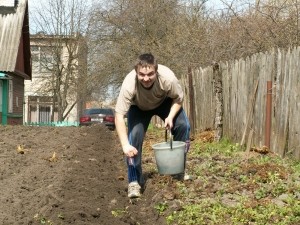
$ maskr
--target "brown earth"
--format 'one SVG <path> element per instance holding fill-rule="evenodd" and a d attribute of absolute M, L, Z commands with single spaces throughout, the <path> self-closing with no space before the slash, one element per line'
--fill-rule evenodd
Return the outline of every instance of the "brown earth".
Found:
<path fill-rule="evenodd" d="M 123 155 L 117 140 L 116 132 L 101 126 L 83 127 L 41 127 L 19 126 L 0 126 L 0 162 L 1 166 L 0 183 L 1 196 L 0 201 L 0 224 L 9 225 L 20 224 L 74 224 L 99 224 L 104 225 L 141 224 L 146 225 L 165 224 L 165 220 L 154 207 L 157 203 L 162 202 L 164 198 L 175 198 L 172 190 L 168 193 L 160 193 L 160 179 L 171 179 L 157 175 L 154 170 L 146 172 L 146 187 L 141 199 L 130 201 L 127 196 L 127 175 Z M 144 158 L 144 163 L 153 163 L 153 159 L 149 156 Z M 168 181 L 164 180 L 164 184 L 168 183 L 169 188 L 172 188 L 172 180 Z"/>
<path fill-rule="evenodd" d="M 153 132 L 148 132 L 144 143 L 143 164 L 146 181 L 145 191 L 140 199 L 129 200 L 127 196 L 127 175 L 125 161 L 115 131 L 111 131 L 103 126 L 79 127 L 41 127 L 19 126 L 0 126 L 0 172 L 0 188 L 1 192 L 0 203 L 0 225 L 27 225 L 31 224 L 62 225 L 68 224 L 77 225 L 152 225 L 156 224 L 166 225 L 166 216 L 172 212 L 182 210 L 182 202 L 200 202 L 208 197 L 214 198 L 219 190 L 226 188 L 221 203 L 233 207 L 237 202 L 232 201 L 234 193 L 238 196 L 248 194 L 249 205 L 265 204 L 272 201 L 288 207 L 281 198 L 271 195 L 258 200 L 255 196 L 255 191 L 260 188 L 259 183 L 246 183 L 240 182 L 240 177 L 255 173 L 256 179 L 263 181 L 265 189 L 272 190 L 274 183 L 268 182 L 269 174 L 275 174 L 285 182 L 293 182 L 288 186 L 290 191 L 296 190 L 294 196 L 299 196 L 299 190 L 296 185 L 300 178 L 291 175 L 286 167 L 272 163 L 256 164 L 251 158 L 261 157 L 261 151 L 240 152 L 236 157 L 213 154 L 207 157 L 203 154 L 201 157 L 188 155 L 187 168 L 192 176 L 199 165 L 203 164 L 212 167 L 202 171 L 202 178 L 198 177 L 191 181 L 180 181 L 174 180 L 169 176 L 162 176 L 158 174 L 151 145 L 164 140 L 164 130 L 157 129 Z M 191 152 L 202 150 L 196 148 L 198 141 L 212 142 L 214 138 L 213 132 L 206 131 L 192 138 Z M 228 165 L 240 165 L 237 173 L 235 169 L 230 174 Z M 270 153 L 270 157 L 278 157 Z M 227 179 L 223 186 L 225 175 Z M 184 195 L 179 191 L 184 191 Z M 233 224 L 228 222 L 223 224 Z"/>

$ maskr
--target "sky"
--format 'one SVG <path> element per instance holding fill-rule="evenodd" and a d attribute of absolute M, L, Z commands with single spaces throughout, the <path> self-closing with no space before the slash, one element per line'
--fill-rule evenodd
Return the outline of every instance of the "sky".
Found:
<path fill-rule="evenodd" d="M 207 8 L 214 11 L 216 10 L 217 11 L 221 9 L 224 9 L 225 7 L 223 2 L 227 2 L 229 3 L 234 2 L 238 2 L 242 0 L 208 0 L 206 3 Z M 33 6 L 37 6 L 44 2 L 48 2 L 51 0 L 28 0 L 29 7 L 29 11 L 32 12 L 32 9 L 35 7 Z M 36 32 L 36 29 L 34 29 L 34 24 L 31 17 L 29 19 L 31 18 L 30 23 L 32 28 L 31 29 L 32 32 Z M 100 1 L 98 0 L 86 0 L 87 2 L 91 3 L 95 1 Z M 66 1 L 68 0 L 64 0 Z"/>
<path fill-rule="evenodd" d="M 218 7 L 216 8 L 222 7 L 223 3 L 222 4 L 222 0 L 208 0 L 207 5 L 210 7 L 215 7 L 213 8 Z M 40 4 L 38 3 L 45 1 L 49 1 L 47 0 L 28 0 L 29 5 L 29 9 L 32 5 L 36 4 Z M 228 2 L 234 1 L 236 0 L 224 0 Z M 91 0 L 92 3 L 93 0 L 92 0 Z M 94 0 L 95 1 L 97 0 Z"/>
<path fill-rule="evenodd" d="M 217 7 L 217 8 L 222 6 L 224 4 L 220 1 L 222 0 L 208 0 L 207 5 L 209 7 Z"/>
<path fill-rule="evenodd" d="M 231 3 L 235 3 L 233 4 L 236 8 L 236 6 L 240 6 L 237 8 L 242 8 L 247 5 L 246 2 L 251 3 L 255 2 L 255 0 L 208 0 L 206 4 L 208 8 L 212 8 L 216 10 L 222 9 L 226 8 L 224 4 L 224 2 L 228 4 L 229 5 L 231 5 Z"/>

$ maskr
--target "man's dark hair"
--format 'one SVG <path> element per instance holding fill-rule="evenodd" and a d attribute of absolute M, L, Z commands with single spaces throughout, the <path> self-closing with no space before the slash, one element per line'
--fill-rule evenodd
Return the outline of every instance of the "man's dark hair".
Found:
<path fill-rule="evenodd" d="M 137 60 L 135 64 L 135 69 L 136 73 L 137 71 L 140 66 L 143 67 L 150 66 L 154 66 L 156 72 L 158 68 L 158 66 L 157 62 L 154 56 L 150 53 L 146 53 L 141 55 L 140 55 Z"/>

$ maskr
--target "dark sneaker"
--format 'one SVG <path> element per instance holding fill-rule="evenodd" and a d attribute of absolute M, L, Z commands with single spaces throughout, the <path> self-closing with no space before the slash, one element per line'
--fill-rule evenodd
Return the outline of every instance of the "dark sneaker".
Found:
<path fill-rule="evenodd" d="M 136 182 L 133 182 L 129 183 L 128 188 L 128 197 L 131 198 L 137 198 L 141 196 L 141 191 L 140 193 L 141 187 L 138 183 L 139 182 L 134 181 Z"/>

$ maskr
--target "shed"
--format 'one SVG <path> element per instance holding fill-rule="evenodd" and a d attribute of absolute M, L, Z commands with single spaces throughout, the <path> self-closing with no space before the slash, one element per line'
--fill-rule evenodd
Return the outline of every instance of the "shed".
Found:
<path fill-rule="evenodd" d="M 30 42 L 29 25 L 28 0 L 1 0 L 0 3 L 0 121 L 2 125 L 11 124 L 23 124 L 24 81 L 25 79 L 30 80 L 32 75 L 31 62 Z"/>

